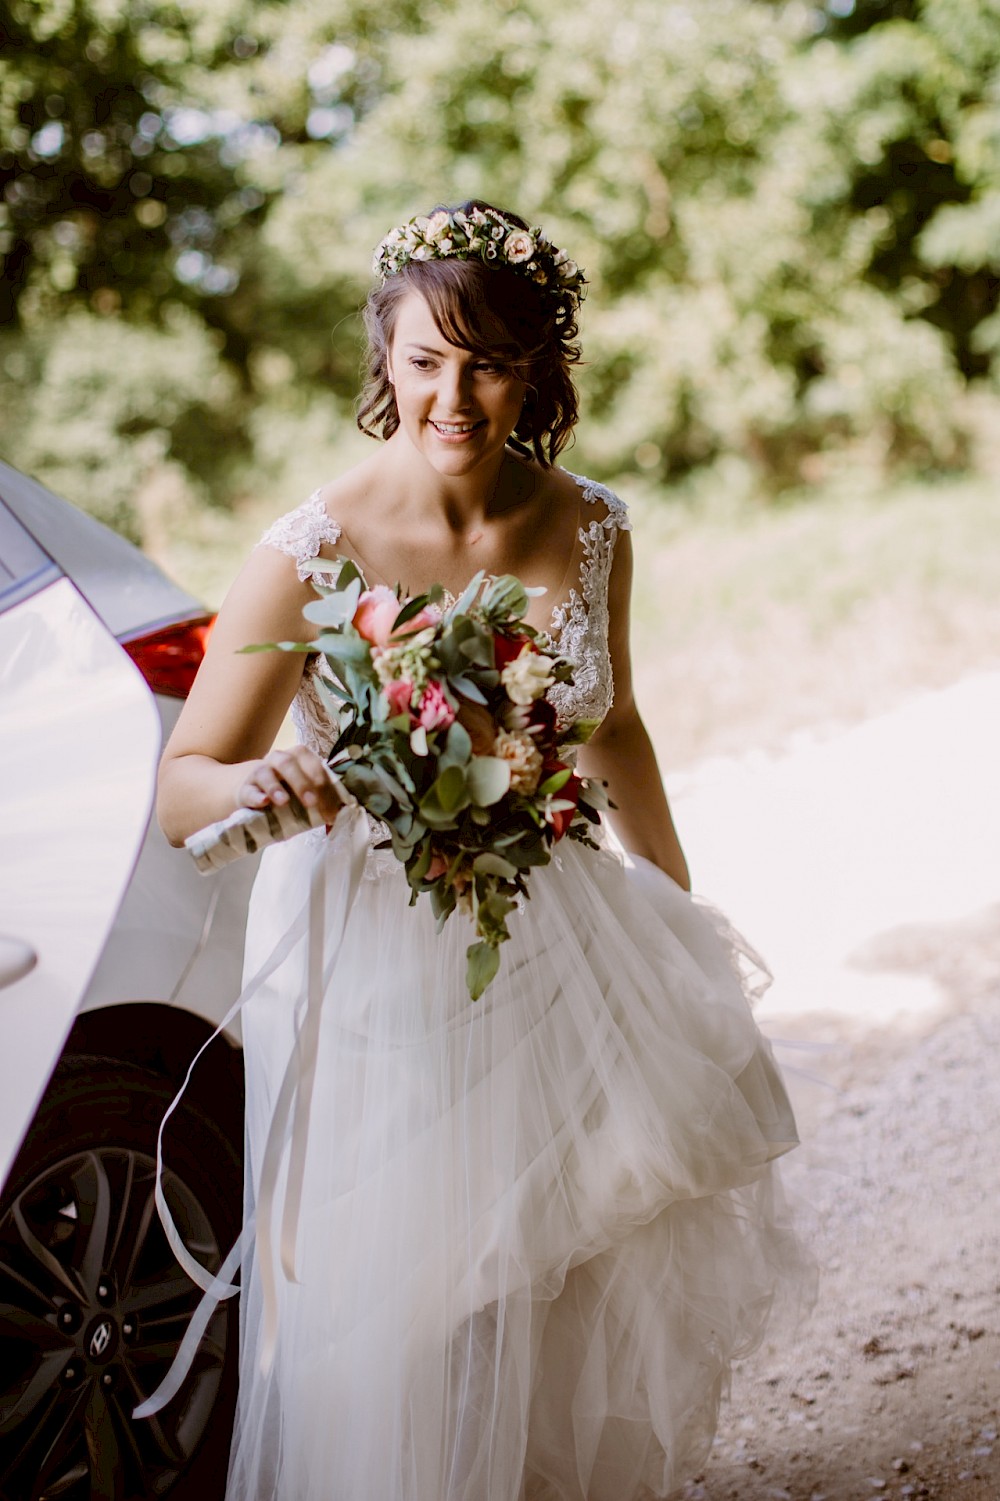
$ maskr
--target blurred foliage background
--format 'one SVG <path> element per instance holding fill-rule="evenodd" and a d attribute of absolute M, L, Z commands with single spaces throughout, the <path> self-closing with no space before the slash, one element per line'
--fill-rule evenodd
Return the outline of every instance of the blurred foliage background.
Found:
<path fill-rule="evenodd" d="M 583 417 L 569 466 L 622 484 L 631 497 L 756 507 L 774 515 L 794 497 L 902 493 L 916 474 L 967 487 L 995 458 L 1000 390 L 1000 0 L 401 0 L 0 0 L 0 452 L 161 555 L 179 518 L 278 512 L 365 448 L 352 428 L 370 250 L 390 225 L 438 203 L 477 195 L 514 208 L 568 248 L 592 278 L 583 318 Z M 977 575 L 984 598 L 997 582 Z"/>
<path fill-rule="evenodd" d="M 7 455 L 138 537 L 165 484 L 218 505 L 287 480 L 282 470 L 308 450 L 320 466 L 351 426 L 359 360 L 358 307 L 367 289 L 370 249 L 392 223 L 443 200 L 483 195 L 538 221 L 587 268 L 585 413 L 574 463 L 606 478 L 637 470 L 655 484 L 738 459 L 744 483 L 764 492 L 820 481 L 859 455 L 870 469 L 962 469 L 970 463 L 971 391 L 995 391 L 1000 363 L 1000 7 L 995 0 L 831 0 L 825 6 L 775 0 L 212 0 L 6 0 L 0 81 L 0 382 L 0 444 Z"/>

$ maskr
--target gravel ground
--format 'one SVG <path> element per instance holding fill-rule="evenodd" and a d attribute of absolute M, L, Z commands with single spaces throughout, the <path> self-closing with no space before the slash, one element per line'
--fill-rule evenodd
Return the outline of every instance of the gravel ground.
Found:
<path fill-rule="evenodd" d="M 874 1496 L 995 1501 L 1000 1494 L 1000 1283 L 997 1182 L 1000 1153 L 1000 1076 L 993 1064 L 1000 1046 L 1000 907 L 979 922 L 899 933 L 896 962 L 886 946 L 879 962 L 911 963 L 915 952 L 943 986 L 944 1004 L 915 1032 L 845 1032 L 840 1021 L 827 1021 L 822 1084 L 793 1083 L 808 1144 L 787 1176 L 794 1191 L 811 1201 L 810 1241 L 822 1271 L 815 1314 L 791 1338 L 769 1345 L 737 1372 L 713 1455 L 703 1477 L 686 1489 L 691 1501 L 851 1501 Z"/>
<path fill-rule="evenodd" d="M 913 855 L 901 845 L 899 878 L 881 906 L 872 899 L 868 936 L 859 942 L 859 920 L 843 921 L 839 976 L 820 995 L 837 1003 L 821 1010 L 805 996 L 798 1009 L 786 998 L 760 1017 L 788 1071 L 805 1145 L 787 1161 L 786 1182 L 803 1206 L 803 1225 L 821 1272 L 813 1315 L 791 1334 L 780 1332 L 738 1370 L 706 1471 L 683 1492 L 687 1501 L 858 1501 L 879 1496 L 927 1501 L 1000 1501 L 1000 1069 L 1000 863 L 989 827 L 997 805 L 994 773 L 980 785 L 957 788 L 983 818 L 953 820 L 925 855 L 940 883 L 939 919 L 929 916 L 933 894 L 914 885 L 901 901 Z M 900 765 L 930 751 L 953 767 L 975 731 L 968 684 L 923 703 L 925 738 L 916 746 L 911 713 L 843 745 L 843 764 L 868 743 L 890 751 L 898 728 Z M 976 687 L 983 715 L 978 745 L 1000 736 L 999 677 Z M 818 963 L 809 971 L 801 957 L 812 941 L 799 922 L 786 950 L 799 973 L 823 981 Z M 786 769 L 769 768 L 769 797 L 802 772 L 792 757 Z M 837 746 L 824 749 L 823 786 L 842 761 Z M 702 805 L 722 806 L 725 785 L 700 787 Z M 809 886 L 808 854 L 798 851 L 794 880 Z M 700 839 L 699 806 L 690 804 L 697 867 Z M 941 725 L 937 746 L 929 747 L 931 725 Z M 891 851 L 876 854 L 891 875 Z M 908 903 L 917 920 L 898 921 Z M 821 907 L 815 945 L 823 944 Z M 729 894 L 739 907 L 738 881 Z M 718 867 L 731 878 L 732 860 Z"/>

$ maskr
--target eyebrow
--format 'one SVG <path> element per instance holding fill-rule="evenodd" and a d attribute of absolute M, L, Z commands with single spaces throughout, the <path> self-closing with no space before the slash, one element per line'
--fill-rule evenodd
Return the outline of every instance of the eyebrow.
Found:
<path fill-rule="evenodd" d="M 443 346 L 428 346 L 410 341 L 401 347 L 405 350 L 440 356 L 449 349 L 455 349 L 462 353 L 466 353 L 470 358 L 475 359 L 493 358 L 499 361 L 503 358 L 499 351 L 494 355 L 479 353 L 464 346 L 450 344 L 450 342 L 445 341 Z"/>

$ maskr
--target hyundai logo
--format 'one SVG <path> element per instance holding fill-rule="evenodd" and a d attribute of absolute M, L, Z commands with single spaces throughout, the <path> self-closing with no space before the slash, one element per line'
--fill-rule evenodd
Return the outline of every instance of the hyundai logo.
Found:
<path fill-rule="evenodd" d="M 107 1350 L 110 1344 L 112 1336 L 112 1325 L 110 1320 L 104 1320 L 94 1329 L 89 1342 L 89 1354 L 92 1359 L 99 1359 Z"/>

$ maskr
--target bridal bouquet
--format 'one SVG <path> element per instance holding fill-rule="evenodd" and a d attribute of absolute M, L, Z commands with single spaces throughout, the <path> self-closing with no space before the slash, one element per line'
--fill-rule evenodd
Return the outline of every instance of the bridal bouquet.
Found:
<path fill-rule="evenodd" d="M 319 632 L 309 644 L 286 642 L 247 650 L 279 649 L 322 654 L 328 669 L 313 680 L 339 732 L 329 756 L 330 765 L 349 794 L 388 830 L 387 844 L 405 868 L 413 902 L 427 893 L 440 928 L 456 909 L 472 918 L 477 940 L 467 950 L 467 986 L 477 1000 L 499 969 L 499 945 L 510 937 L 506 922 L 519 897 L 527 898 L 529 871 L 550 861 L 552 846 L 563 836 L 593 846 L 592 830 L 607 802 L 602 785 L 578 777 L 564 753 L 589 739 L 597 722 L 581 721 L 561 731 L 545 691 L 572 678 L 572 663 L 545 650 L 539 634 L 524 621 L 530 592 L 512 575 L 489 579 L 480 571 L 457 600 L 449 604 L 440 586 L 412 599 L 384 585 L 369 588 L 355 564 L 344 561 L 334 588 L 316 585 L 320 598 L 304 610 Z"/>

